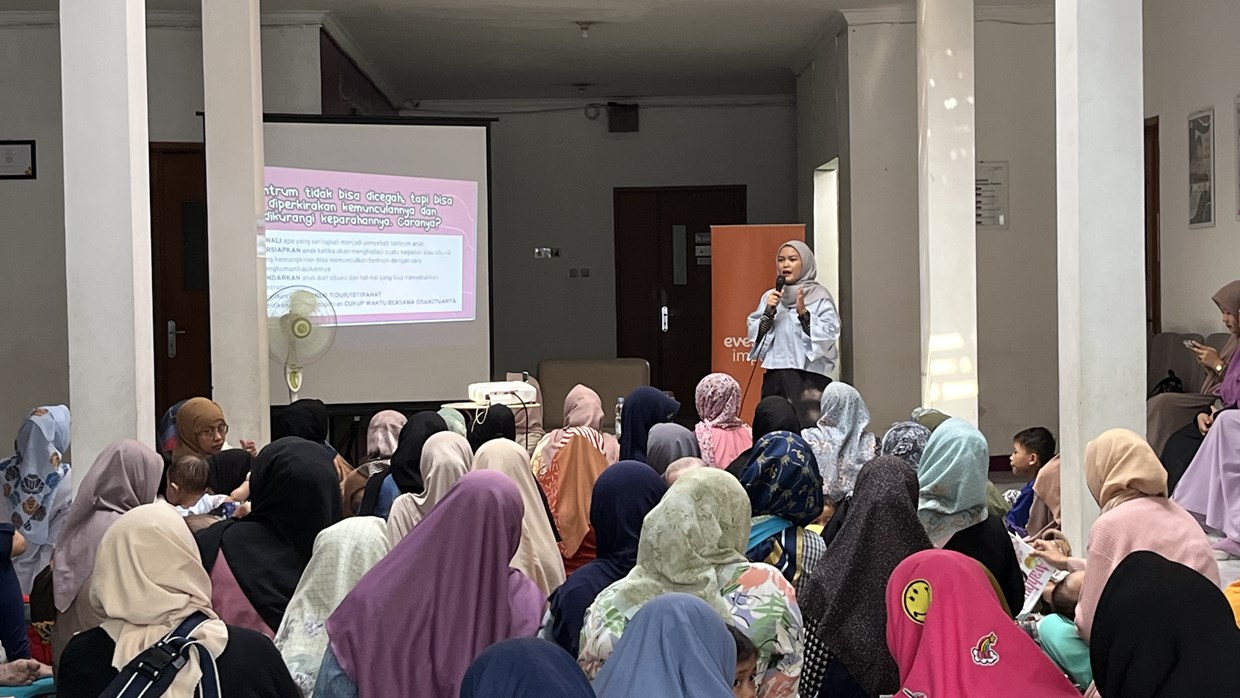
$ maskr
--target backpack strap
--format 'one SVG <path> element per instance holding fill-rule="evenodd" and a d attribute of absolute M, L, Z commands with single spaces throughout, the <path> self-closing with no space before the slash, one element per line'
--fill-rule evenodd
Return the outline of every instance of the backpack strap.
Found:
<path fill-rule="evenodd" d="M 190 652 L 197 652 L 202 676 L 194 695 L 200 698 L 220 698 L 221 692 L 215 660 L 205 646 L 189 635 L 201 625 L 211 619 L 203 613 L 197 611 L 154 645 L 141 653 L 126 665 L 103 693 L 100 698 L 154 698 L 164 695 L 188 660 Z"/>

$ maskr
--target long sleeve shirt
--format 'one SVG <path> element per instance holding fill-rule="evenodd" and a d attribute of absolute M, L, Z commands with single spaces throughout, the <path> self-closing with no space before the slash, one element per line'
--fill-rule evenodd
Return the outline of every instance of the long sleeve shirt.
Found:
<path fill-rule="evenodd" d="M 841 333 L 840 319 L 833 301 L 829 298 L 807 304 L 806 310 L 809 314 L 808 333 L 798 317 L 795 309 L 780 305 L 771 321 L 771 329 L 758 341 L 759 329 L 765 316 L 765 293 L 757 309 L 748 316 L 748 336 L 753 345 L 749 355 L 750 360 L 761 360 L 764 369 L 798 369 L 827 376 L 833 371 L 838 357 L 837 342 Z"/>

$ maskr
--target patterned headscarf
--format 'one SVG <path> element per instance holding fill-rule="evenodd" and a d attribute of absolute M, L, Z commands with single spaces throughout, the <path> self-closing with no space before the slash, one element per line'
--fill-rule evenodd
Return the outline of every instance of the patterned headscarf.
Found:
<path fill-rule="evenodd" d="M 59 487 L 64 484 L 70 473 L 70 465 L 62 459 L 70 444 L 70 412 L 64 405 L 36 408 L 22 423 L 15 444 L 15 455 L 0 463 L 0 470 L 3 474 L 4 520 L 10 522 L 31 544 L 40 545 L 51 543 L 48 530 L 52 515 L 53 497 Z"/>
<path fill-rule="evenodd" d="M 748 465 L 742 473 L 740 480 L 749 497 L 753 516 L 779 516 L 795 526 L 803 527 L 812 523 L 821 515 L 823 508 L 822 480 L 812 451 L 807 443 L 799 436 L 790 432 L 782 431 L 763 436 L 755 445 Z"/>
<path fill-rule="evenodd" d="M 680 477 L 645 518 L 638 546 L 637 563 L 625 578 L 613 585 L 617 601 L 627 607 L 640 607 L 655 597 L 672 592 L 689 593 L 707 602 L 725 619 L 730 621 L 731 614 L 723 599 L 719 571 L 726 566 L 748 562 L 743 553 L 747 546 L 750 524 L 748 498 L 742 486 L 733 476 L 717 469 L 695 469 Z"/>
<path fill-rule="evenodd" d="M 837 502 L 852 493 L 859 470 L 876 455 L 876 437 L 866 430 L 870 421 L 870 414 L 859 392 L 850 385 L 836 381 L 827 386 L 821 398 L 821 416 L 816 426 L 805 430 L 801 433 L 814 451 L 825 486 L 825 493 Z"/>
<path fill-rule="evenodd" d="M 881 455 L 898 457 L 905 461 L 915 470 L 919 468 L 922 455 L 928 441 L 932 433 L 930 429 L 914 421 L 894 423 L 883 438 L 881 444 Z"/>
<path fill-rule="evenodd" d="M 739 417 L 742 395 L 739 383 L 732 376 L 725 373 L 712 373 L 703 378 L 695 390 L 695 404 L 701 421 L 695 426 L 695 434 L 699 443 L 702 459 L 708 464 L 718 467 L 724 467 L 751 443 L 745 443 L 745 437 L 750 437 L 749 428 Z M 725 432 L 739 431 L 741 440 L 725 438 L 731 436 Z M 718 441 L 729 441 L 734 442 L 725 444 Z"/>

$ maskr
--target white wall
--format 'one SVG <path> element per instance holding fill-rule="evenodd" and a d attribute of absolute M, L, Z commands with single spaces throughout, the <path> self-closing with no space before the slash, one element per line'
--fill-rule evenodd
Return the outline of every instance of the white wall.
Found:
<path fill-rule="evenodd" d="M 1210 299 L 1221 286 L 1240 277 L 1240 224 L 1237 220 L 1236 167 L 1237 155 L 1235 101 L 1240 90 L 1235 67 L 1240 64 L 1240 42 L 1235 37 L 1240 28 L 1240 4 L 1232 0 L 1146 0 L 1144 10 L 1145 115 L 1159 117 L 1160 175 L 1162 325 L 1163 331 L 1222 332 L 1219 314 Z M 1190 230 L 1188 226 L 1188 151 L 1187 118 L 1190 113 L 1213 106 L 1215 113 L 1215 180 L 1214 197 L 1216 224 L 1213 228 Z"/>
<path fill-rule="evenodd" d="M 798 74 L 799 210 L 812 209 L 812 169 L 839 153 L 841 160 L 841 299 L 853 360 L 843 371 L 866 397 L 872 413 L 872 426 L 880 432 L 920 403 L 919 271 L 917 194 L 916 29 L 910 21 L 850 25 L 840 37 L 825 37 L 806 68 Z M 1056 292 L 1053 27 L 981 21 L 975 29 L 978 158 L 1011 162 L 1011 230 L 978 234 L 978 311 L 981 426 L 995 455 L 1008 452 L 1014 432 L 1038 424 L 1058 429 Z"/>
<path fill-rule="evenodd" d="M 9 329 L 0 336 L 0 444 L 12 434 L 23 414 L 33 406 L 68 401 L 68 361 L 65 288 L 59 32 L 56 26 L 0 26 L 0 139 L 37 139 L 38 179 L 33 181 L 0 181 L 0 295 L 0 324 Z M 202 141 L 202 121 L 194 112 L 203 110 L 201 30 L 187 27 L 152 27 L 148 29 L 148 85 L 151 141 Z M 267 111 L 316 113 L 320 110 L 319 27 L 310 25 L 263 27 L 264 74 L 264 105 Z"/>
<path fill-rule="evenodd" d="M 491 132 L 492 180 L 493 319 L 496 372 L 535 370 L 539 359 L 615 357 L 616 339 L 613 193 L 615 188 L 702 185 L 747 185 L 749 222 L 756 223 L 796 223 L 794 107 L 789 102 L 764 106 L 699 106 L 642 108 L 640 133 L 608 134 L 606 116 L 591 122 L 580 109 L 533 114 L 502 114 Z M 531 253 L 534 246 L 560 247 L 562 258 L 536 261 Z M 569 279 L 569 267 L 590 267 L 590 278 Z"/>

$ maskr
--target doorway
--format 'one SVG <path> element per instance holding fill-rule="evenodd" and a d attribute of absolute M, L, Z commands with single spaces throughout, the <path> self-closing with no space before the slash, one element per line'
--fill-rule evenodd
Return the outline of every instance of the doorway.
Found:
<path fill-rule="evenodd" d="M 747 224 L 746 186 L 617 188 L 614 193 L 614 215 L 617 305 L 617 356 L 645 358 L 651 365 L 651 384 L 671 393 L 682 405 L 677 421 L 690 424 L 698 421 L 694 399 L 697 382 L 711 371 L 711 338 L 712 326 L 710 225 Z"/>
<path fill-rule="evenodd" d="M 1144 133 L 1145 252 L 1146 256 L 1146 278 L 1147 334 L 1150 338 L 1161 332 L 1160 209 L 1160 183 L 1159 118 L 1155 116 L 1145 120 Z"/>
<path fill-rule="evenodd" d="M 174 402 L 191 397 L 211 395 L 211 362 L 206 172 L 204 147 L 199 143 L 152 143 L 150 149 L 151 233 L 155 374 L 155 400 L 157 415 L 162 415 Z"/>

